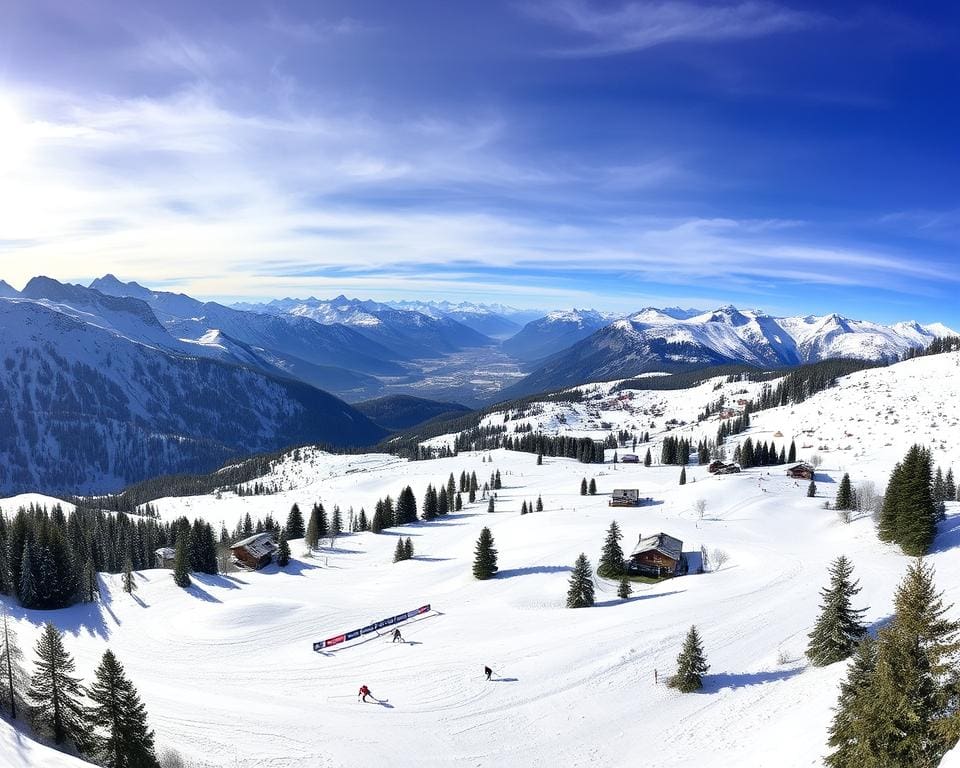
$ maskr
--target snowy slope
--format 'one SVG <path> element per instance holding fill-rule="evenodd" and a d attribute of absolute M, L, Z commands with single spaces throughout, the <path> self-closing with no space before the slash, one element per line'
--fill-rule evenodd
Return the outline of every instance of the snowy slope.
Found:
<path fill-rule="evenodd" d="M 758 413 L 749 434 L 755 439 L 815 433 L 801 457 L 822 456 L 816 500 L 775 467 L 720 478 L 689 466 L 687 486 L 677 485 L 677 467 L 592 465 L 503 451 L 408 463 L 387 455 L 334 456 L 312 450 L 280 463 L 268 479 L 284 489 L 275 496 L 168 498 L 155 503 L 165 519 L 200 516 L 232 526 L 246 514 L 284 516 L 292 503 L 371 509 L 377 499 L 410 483 L 420 500 L 427 485 L 467 470 L 483 480 L 498 468 L 504 481 L 493 515 L 482 501 L 443 520 L 377 534 L 345 535 L 310 559 L 297 541 L 290 569 L 199 578 L 186 593 L 174 587 L 168 571 L 144 571 L 135 598 L 123 594 L 115 577 L 105 577 L 109 600 L 100 608 L 79 607 L 53 613 L 19 612 L 17 626 L 25 645 L 31 644 L 41 622 L 50 617 L 68 632 L 67 641 L 86 677 L 107 643 L 118 654 L 144 696 L 160 745 L 173 745 L 205 766 L 290 768 L 382 764 L 401 766 L 632 766 L 640 743 L 649 763 L 789 768 L 821 765 L 830 715 L 846 665 L 812 669 L 801 658 L 829 561 L 841 552 L 851 557 L 864 590 L 859 599 L 872 625 L 890 616 L 893 591 L 909 560 L 877 539 L 867 517 L 845 525 L 824 505 L 844 469 L 858 482 L 884 483 L 893 463 L 914 440 L 932 443 L 936 462 L 960 469 L 960 354 L 947 354 L 857 373 L 799 405 Z M 610 519 L 620 521 L 627 551 L 640 535 L 664 531 L 684 540 L 684 551 L 721 547 L 731 558 L 721 571 L 637 587 L 627 603 L 615 598 L 615 585 L 598 579 L 598 606 L 576 611 L 562 608 L 570 564 L 583 550 L 595 563 Z M 603 420 L 655 423 L 654 449 L 669 421 L 690 421 L 722 392 L 732 398 L 754 385 L 709 382 L 691 391 L 610 394 L 608 384 L 584 387 L 589 401 L 522 417 L 589 434 Z M 654 673 L 668 675 L 690 623 L 700 626 L 711 667 L 703 694 L 682 695 L 653 682 Z M 436 612 L 403 627 L 404 646 L 376 637 L 319 656 L 310 643 L 427 602 Z M 948 604 L 960 602 L 960 572 L 956 568 L 960 507 L 952 502 L 930 557 Z M 491 526 L 500 555 L 500 576 L 482 584 L 469 576 L 474 542 L 482 525 Z M 633 509 L 607 507 L 607 493 L 618 487 L 637 487 L 656 503 Z M 391 563 L 398 535 L 411 536 L 418 556 L 410 562 Z M 673 434 L 714 434 L 718 423 L 672 425 Z M 387 704 L 357 704 L 354 694 L 364 682 Z M 600 495 L 582 498 L 577 489 L 581 477 L 595 477 Z M 519 505 L 542 496 L 546 511 L 520 517 Z M 480 679 L 484 663 L 496 670 L 493 683 Z M 708 504 L 703 520 L 693 510 L 699 498 Z"/>

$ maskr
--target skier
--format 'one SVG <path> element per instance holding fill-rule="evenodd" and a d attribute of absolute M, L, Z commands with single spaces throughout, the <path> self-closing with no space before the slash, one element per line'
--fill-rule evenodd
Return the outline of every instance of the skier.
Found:
<path fill-rule="evenodd" d="M 493 672 L 491 668 L 489 666 L 485 666 L 484 669 L 484 673 L 487 681 L 490 681 Z"/>
<path fill-rule="evenodd" d="M 400 642 L 404 642 L 399 628 L 395 628 L 393 632 L 392 641 L 393 643 Z"/>
<path fill-rule="evenodd" d="M 368 686 L 364 684 L 360 687 L 358 695 L 358 701 L 362 699 L 365 704 L 368 696 L 374 698 L 372 693 Z"/>

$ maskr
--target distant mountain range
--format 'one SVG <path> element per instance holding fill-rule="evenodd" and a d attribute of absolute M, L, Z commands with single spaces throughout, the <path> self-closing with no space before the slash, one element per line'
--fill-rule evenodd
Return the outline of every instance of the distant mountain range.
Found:
<path fill-rule="evenodd" d="M 910 321 L 889 326 L 832 315 L 778 318 L 758 311 L 741 311 L 729 305 L 714 311 L 690 316 L 684 311 L 650 309 L 607 323 L 587 334 L 587 326 L 603 322 L 591 313 L 556 314 L 530 325 L 503 346 L 513 345 L 529 328 L 558 347 L 563 339 L 550 337 L 551 328 L 560 327 L 576 342 L 542 361 L 526 378 L 502 392 L 503 397 L 513 397 L 572 386 L 590 381 L 624 378 L 652 371 L 673 371 L 733 363 L 747 364 L 762 367 L 780 367 L 829 358 L 846 357 L 881 361 L 895 359 L 910 349 L 924 347 L 937 337 L 956 333 L 940 323 L 924 326 Z"/>

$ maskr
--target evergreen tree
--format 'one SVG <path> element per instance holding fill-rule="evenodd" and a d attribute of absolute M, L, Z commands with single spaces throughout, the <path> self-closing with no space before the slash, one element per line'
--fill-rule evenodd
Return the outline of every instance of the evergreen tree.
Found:
<path fill-rule="evenodd" d="M 91 740 L 91 751 L 105 768 L 160 768 L 154 752 L 154 735 L 148 726 L 146 710 L 133 684 L 126 676 L 123 667 L 108 648 L 95 672 L 95 680 L 88 693 L 93 705 L 89 711 L 89 723 L 95 730 Z"/>
<path fill-rule="evenodd" d="M 404 555 L 405 559 L 412 559 L 414 555 L 414 546 L 411 537 L 408 537 L 404 545 Z"/>
<path fill-rule="evenodd" d="M 588 488 L 587 479 L 584 477 L 581 482 L 580 489 L 580 496 L 586 496 L 588 492 Z"/>
<path fill-rule="evenodd" d="M 620 598 L 625 600 L 629 598 L 632 593 L 632 587 L 629 580 L 626 576 L 622 576 L 619 584 L 617 593 Z"/>
<path fill-rule="evenodd" d="M 286 524 L 286 529 L 287 539 L 297 539 L 304 538 L 305 533 L 304 520 L 298 504 L 294 503 L 289 512 Z"/>
<path fill-rule="evenodd" d="M 917 444 L 910 448 L 902 462 L 898 463 L 891 474 L 881 509 L 877 535 L 883 540 L 898 543 L 905 554 L 921 556 L 929 550 L 936 532 L 937 510 L 932 491 L 931 453 Z"/>
<path fill-rule="evenodd" d="M 652 458 L 650 449 L 648 446 L 643 463 L 645 467 L 650 467 L 652 464 Z"/>
<path fill-rule="evenodd" d="M 361 532 L 369 530 L 369 524 L 365 509 L 361 507 L 358 517 L 358 527 Z"/>
<path fill-rule="evenodd" d="M 526 500 L 525 502 L 525 499 L 522 503 L 520 513 L 521 515 L 525 515 L 528 513 Z"/>
<path fill-rule="evenodd" d="M 455 496 L 454 511 L 458 512 L 462 511 L 463 507 L 463 502 L 461 492 L 458 491 Z"/>
<path fill-rule="evenodd" d="M 945 476 L 944 487 L 944 492 L 945 500 L 950 501 L 957 500 L 957 489 L 952 468 L 949 468 Z"/>
<path fill-rule="evenodd" d="M 791 441 L 786 463 L 791 464 L 795 463 L 797 460 L 797 455 L 795 442 Z"/>
<path fill-rule="evenodd" d="M 492 495 L 489 497 L 487 513 L 491 513 L 495 512 L 495 505 L 494 498 Z"/>
<path fill-rule="evenodd" d="M 537 512 L 542 512 L 544 508 L 543 505 L 542 498 L 539 494 L 538 496 L 535 508 Z"/>
<path fill-rule="evenodd" d="M 277 554 L 277 563 L 279 567 L 284 568 L 289 564 L 291 556 L 291 552 L 287 536 L 285 531 L 282 531 L 279 538 Z"/>
<path fill-rule="evenodd" d="M 80 752 L 84 752 L 88 745 L 84 708 L 80 702 L 81 688 L 79 679 L 72 676 L 76 663 L 64 647 L 62 635 L 52 623 L 46 622 L 35 649 L 37 659 L 28 694 L 33 710 L 34 723 L 50 733 L 57 744 L 72 741 Z"/>
<path fill-rule="evenodd" d="M 494 490 L 502 490 L 501 476 L 498 468 L 495 472 L 493 486 Z"/>
<path fill-rule="evenodd" d="M 594 478 L 591 478 L 588 491 L 589 495 L 596 495 L 597 489 L 596 483 Z"/>
<path fill-rule="evenodd" d="M 669 685 L 683 692 L 691 692 L 701 689 L 703 676 L 709 669 L 700 638 L 695 625 L 688 631 L 683 648 L 677 659 L 677 673 L 669 680 Z"/>
<path fill-rule="evenodd" d="M 343 530 L 343 523 L 341 510 L 338 505 L 335 505 L 333 511 L 330 522 L 330 527 L 329 536 L 334 537 L 339 536 Z"/>
<path fill-rule="evenodd" d="M 811 498 L 816 497 L 817 491 L 817 487 L 815 481 L 811 480 L 808 486 L 807 493 L 807 497 Z"/>
<path fill-rule="evenodd" d="M 494 547 L 494 540 L 488 527 L 484 527 L 476 544 L 473 571 L 474 577 L 479 580 L 486 580 L 492 578 L 498 569 L 497 564 L 497 551 Z"/>
<path fill-rule="evenodd" d="M 17 720 L 17 708 L 26 679 L 21 663 L 23 656 L 22 652 L 18 645 L 15 631 L 10 628 L 8 612 L 5 605 L 0 605 L 0 615 L 2 615 L 2 627 L 0 627 L 0 681 L 0 703 L 0 709 L 6 707 L 12 720 Z"/>
<path fill-rule="evenodd" d="M 624 568 L 624 554 L 619 542 L 622 538 L 622 534 L 618 524 L 615 520 L 610 523 L 598 563 L 597 574 L 605 578 L 615 578 L 622 575 Z"/>
<path fill-rule="evenodd" d="M 876 664 L 876 642 L 866 635 L 858 645 L 845 679 L 841 684 L 839 697 L 829 734 L 828 745 L 835 750 L 826 757 L 825 764 L 830 768 L 864 768 L 871 765 L 877 765 L 870 753 L 869 719 L 874 703 L 871 696 L 871 686 Z"/>
<path fill-rule="evenodd" d="M 679 481 L 679 485 L 685 485 L 687 481 L 685 467 L 682 467 Z"/>
<path fill-rule="evenodd" d="M 590 607 L 594 605 L 594 593 L 593 572 L 590 563 L 585 554 L 581 553 L 577 559 L 570 577 L 566 603 L 566 608 L 575 608 Z"/>
<path fill-rule="evenodd" d="M 539 466 L 543 464 L 543 453 L 538 451 L 537 456 L 536 464 Z"/>
<path fill-rule="evenodd" d="M 850 478 L 848 473 L 844 473 L 838 488 L 834 507 L 838 510 L 851 510 L 855 508 L 852 488 Z"/>
<path fill-rule="evenodd" d="M 99 586 L 97 574 L 92 558 L 88 557 L 85 561 L 83 569 L 82 590 L 82 599 L 86 602 L 94 602 L 99 594 Z"/>
<path fill-rule="evenodd" d="M 450 508 L 447 494 L 442 488 L 439 493 L 437 505 L 437 513 L 438 517 L 442 517 L 448 515 Z"/>
<path fill-rule="evenodd" d="M 31 541 L 27 539 L 21 560 L 18 596 L 22 605 L 27 608 L 32 608 L 37 606 L 39 599 L 39 594 L 37 588 Z"/>
<path fill-rule="evenodd" d="M 406 525 L 415 522 L 418 518 L 418 512 L 416 499 L 412 488 L 408 485 L 399 494 L 396 507 L 397 522 L 402 525 Z M 425 504 L 423 512 L 423 519 L 433 519 L 428 517 L 428 511 Z"/>
<path fill-rule="evenodd" d="M 406 559 L 405 552 L 405 545 L 402 537 L 397 539 L 397 543 L 395 549 L 393 561 L 394 563 L 399 562 Z"/>
<path fill-rule="evenodd" d="M 189 555 L 187 541 L 187 536 L 181 533 L 177 538 L 175 551 L 173 576 L 175 584 L 180 587 L 185 588 L 191 586 L 191 580 L 189 574 Z"/>
<path fill-rule="evenodd" d="M 319 512 L 318 505 L 314 504 L 310 514 L 309 520 L 306 529 L 304 538 L 306 547 L 310 551 L 316 550 L 319 546 Z M 361 510 L 361 516 L 363 515 Z"/>
<path fill-rule="evenodd" d="M 844 555 L 834 560 L 830 567 L 830 585 L 821 590 L 821 613 L 811 633 L 806 655 L 815 666 L 825 666 L 848 658 L 853 654 L 866 632 L 861 620 L 865 609 L 852 609 L 850 600 L 861 591 L 857 581 L 852 580 L 853 566 Z"/>
<path fill-rule="evenodd" d="M 122 579 L 123 591 L 131 595 L 137 588 L 135 577 L 133 571 L 132 562 L 129 554 L 126 560 Z"/>

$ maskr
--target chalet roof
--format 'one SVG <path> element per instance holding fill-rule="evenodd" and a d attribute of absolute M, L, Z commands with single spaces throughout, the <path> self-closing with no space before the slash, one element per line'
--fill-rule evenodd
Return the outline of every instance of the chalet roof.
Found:
<path fill-rule="evenodd" d="M 619 488 L 613 490 L 612 493 L 613 496 L 635 496 L 639 495 L 639 489 L 625 489 Z"/>
<path fill-rule="evenodd" d="M 244 548 L 251 555 L 258 558 L 267 555 L 272 555 L 278 548 L 277 544 L 273 541 L 273 534 L 268 532 L 259 533 L 239 541 L 231 545 L 231 549 Z"/>
<path fill-rule="evenodd" d="M 801 462 L 787 468 L 787 471 L 790 472 L 798 470 L 803 470 L 813 472 L 815 467 L 805 462 Z"/>
<path fill-rule="evenodd" d="M 652 551 L 656 551 L 676 561 L 680 560 L 682 552 L 682 541 L 664 533 L 659 533 L 645 538 L 641 536 L 636 547 L 630 555 L 631 558 L 637 555 Z"/>

